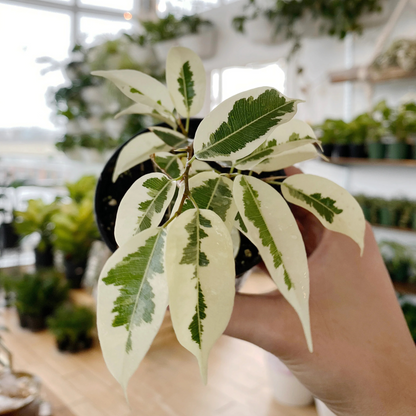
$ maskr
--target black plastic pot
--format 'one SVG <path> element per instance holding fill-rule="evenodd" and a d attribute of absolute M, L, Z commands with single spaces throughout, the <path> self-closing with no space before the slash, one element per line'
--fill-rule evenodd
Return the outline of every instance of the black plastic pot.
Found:
<path fill-rule="evenodd" d="M 93 341 L 92 337 L 87 334 L 80 334 L 76 340 L 72 340 L 70 336 L 65 336 L 61 338 L 56 340 L 58 350 L 62 352 L 69 352 L 74 353 L 86 350 L 92 347 Z"/>
<path fill-rule="evenodd" d="M 350 148 L 348 144 L 335 144 L 334 147 L 332 154 L 333 157 L 349 157 L 350 155 Z"/>
<path fill-rule="evenodd" d="M 322 144 L 323 154 L 328 157 L 332 157 L 331 156 L 333 152 L 334 146 L 333 144 Z"/>
<path fill-rule="evenodd" d="M 121 200 L 127 191 L 137 179 L 144 175 L 155 171 L 153 164 L 150 160 L 134 167 L 120 176 L 114 184 L 112 181 L 112 176 L 118 156 L 121 150 L 128 142 L 118 148 L 106 164 L 98 180 L 95 197 L 95 212 L 98 228 L 104 241 L 111 251 L 115 251 L 118 247 L 114 237 L 114 228 L 118 207 Z M 261 259 L 257 249 L 244 235 L 240 234 L 241 240 L 240 250 L 235 260 L 236 270 L 237 277 L 241 275 L 259 263 Z M 197 129 L 202 119 L 190 119 L 189 137 L 193 138 Z M 280 176 L 285 173 L 281 171 L 263 173 L 258 177 L 275 176 Z M 214 163 L 209 163 L 220 171 L 226 172 L 229 171 Z M 147 133 L 147 129 L 140 132 L 139 134 Z M 169 127 L 165 124 L 159 124 L 163 127 Z"/>
<path fill-rule="evenodd" d="M 33 332 L 38 332 L 44 330 L 46 327 L 46 320 L 45 316 L 35 316 L 23 313 L 19 311 L 18 311 L 20 326 L 29 330 Z"/>
<path fill-rule="evenodd" d="M 353 158 L 364 158 L 366 157 L 364 144 L 350 144 L 349 147 L 349 156 Z"/>
<path fill-rule="evenodd" d="M 387 145 L 386 154 L 386 158 L 391 159 L 406 159 L 408 154 L 408 145 L 405 143 L 392 143 Z"/>
<path fill-rule="evenodd" d="M 386 147 L 383 143 L 377 142 L 372 142 L 374 143 L 369 143 L 367 144 L 368 156 L 370 159 L 383 159 L 385 156 L 385 147 Z"/>
<path fill-rule="evenodd" d="M 81 285 L 84 274 L 86 267 L 87 260 L 80 261 L 76 261 L 69 259 L 64 260 L 65 271 L 65 275 L 69 285 L 71 289 L 76 289 L 81 288 Z"/>
<path fill-rule="evenodd" d="M 54 265 L 53 249 L 52 246 L 47 245 L 44 251 L 41 251 L 37 248 L 35 248 L 35 264 L 37 268 L 48 267 L 50 267 Z"/>
<path fill-rule="evenodd" d="M 0 250 L 3 249 L 10 248 L 14 248 L 18 246 L 19 238 L 19 236 L 15 231 L 14 227 L 12 223 L 4 223 L 0 224 Z"/>

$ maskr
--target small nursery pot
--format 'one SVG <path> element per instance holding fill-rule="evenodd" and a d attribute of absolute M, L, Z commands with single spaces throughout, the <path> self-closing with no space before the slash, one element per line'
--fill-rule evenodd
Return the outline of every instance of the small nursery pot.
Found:
<path fill-rule="evenodd" d="M 334 147 L 332 154 L 333 157 L 349 157 L 350 155 L 350 148 L 348 144 L 335 144 Z"/>
<path fill-rule="evenodd" d="M 379 213 L 379 220 L 381 225 L 389 226 L 393 226 L 397 224 L 397 212 L 390 209 L 386 207 L 381 207 Z"/>
<path fill-rule="evenodd" d="M 367 145 L 368 157 L 371 159 L 383 159 L 385 156 L 385 146 L 383 143 L 377 142 L 373 142 L 375 143 L 368 143 Z"/>
<path fill-rule="evenodd" d="M 17 247 L 19 239 L 19 236 L 15 231 L 12 223 L 3 223 L 1 224 L 0 225 L 0 250 L 2 249 L 9 248 L 13 248 Z"/>
<path fill-rule="evenodd" d="M 406 159 L 408 154 L 408 145 L 405 143 L 391 143 L 387 145 L 386 156 L 386 158 L 391 159 Z"/>
<path fill-rule="evenodd" d="M 350 157 L 355 158 L 364 158 L 366 157 L 365 150 L 365 146 L 362 144 L 351 144 L 350 143 L 349 148 Z"/>
<path fill-rule="evenodd" d="M 71 289 L 76 289 L 81 288 L 81 285 L 84 274 L 86 267 L 87 260 L 77 262 L 70 259 L 65 259 L 64 261 L 65 271 L 65 275 Z"/>
<path fill-rule="evenodd" d="M 415 143 L 412 147 L 412 158 L 415 159 L 416 159 L 416 145 Z"/>
<path fill-rule="evenodd" d="M 322 147 L 324 156 L 331 157 L 332 153 L 333 153 L 334 145 L 332 144 L 323 144 Z"/>
<path fill-rule="evenodd" d="M 66 352 L 75 353 L 88 349 L 92 347 L 93 341 L 92 337 L 86 334 L 80 334 L 75 341 L 69 336 L 65 336 L 61 338 L 56 340 L 58 350 L 62 352 Z"/>
<path fill-rule="evenodd" d="M 103 239 L 111 251 L 115 251 L 118 247 L 114 235 L 114 228 L 118 207 L 121 200 L 127 191 L 137 179 L 144 175 L 155 171 L 152 161 L 148 160 L 132 168 L 117 179 L 116 183 L 112 183 L 112 177 L 118 156 L 122 149 L 128 142 L 119 147 L 107 162 L 98 180 L 95 197 L 95 212 L 98 228 Z M 247 271 L 259 263 L 261 259 L 257 249 L 244 235 L 240 234 L 241 240 L 240 249 L 235 260 L 236 270 L 237 277 L 241 276 Z M 190 120 L 189 138 L 193 138 L 202 119 L 195 118 Z M 281 171 L 277 172 L 271 172 L 263 173 L 260 177 L 282 175 Z M 213 164 L 217 170 L 226 172 L 223 168 L 217 164 Z M 139 134 L 147 133 L 147 129 L 140 132 Z M 165 124 L 159 124 L 163 127 L 169 127 Z M 138 136 L 136 135 L 130 140 Z"/>
<path fill-rule="evenodd" d="M 44 251 L 41 251 L 37 248 L 35 248 L 35 264 L 37 268 L 48 267 L 54 266 L 53 247 L 48 245 Z"/>
<path fill-rule="evenodd" d="M 20 326 L 33 332 L 38 332 L 44 330 L 46 327 L 46 320 L 44 316 L 35 316 L 18 311 Z"/>

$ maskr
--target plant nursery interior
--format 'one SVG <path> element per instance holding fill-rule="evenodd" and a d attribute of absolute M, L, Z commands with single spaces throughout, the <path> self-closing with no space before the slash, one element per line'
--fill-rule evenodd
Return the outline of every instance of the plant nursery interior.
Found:
<path fill-rule="evenodd" d="M 334 300 L 329 313 L 307 307 L 319 302 L 316 295 L 325 283 L 309 277 L 307 256 L 312 256 L 298 213 L 311 211 L 334 236 L 341 253 L 356 241 L 354 263 L 365 259 L 369 232 L 375 234 L 375 249 L 394 300 L 381 305 L 387 314 L 398 314 L 410 342 L 416 343 L 416 0 L 0 0 L 0 415 L 29 416 L 341 416 L 340 409 L 311 386 L 323 384 L 319 370 L 308 385 L 286 352 L 272 354 L 273 349 L 233 332 L 239 300 L 280 289 L 286 309 L 291 311 L 298 335 L 293 350 L 312 357 L 320 354 L 319 331 L 331 331 L 314 323 L 325 312 L 340 327 L 335 310 L 346 306 Z M 311 195 L 296 191 L 292 165 L 327 188 L 311 187 Z M 233 134 L 238 139 L 253 125 L 247 144 L 211 158 L 218 139 L 224 149 Z M 292 282 L 288 262 L 306 264 L 305 279 Z M 289 293 L 305 288 L 306 315 Z M 251 190 L 260 217 L 250 217 L 247 192 Z M 369 318 L 378 292 L 375 287 L 365 299 Z M 295 240 L 303 250 L 295 260 L 285 253 Z M 263 322 L 279 338 L 272 313 L 263 315 Z M 270 101 L 259 103 L 270 92 L 281 100 L 266 114 Z M 265 258 L 270 245 L 271 267 L 281 271 L 281 287 Z M 281 111 L 265 128 L 261 123 L 278 105 Z M 255 306 L 240 325 L 244 326 L 261 312 Z M 341 347 L 351 341 L 341 331 L 335 344 Z M 293 227 L 297 230 L 290 236 L 280 235 Z M 330 282 L 342 279 L 336 270 Z M 185 222 L 194 211 L 196 222 Z"/>

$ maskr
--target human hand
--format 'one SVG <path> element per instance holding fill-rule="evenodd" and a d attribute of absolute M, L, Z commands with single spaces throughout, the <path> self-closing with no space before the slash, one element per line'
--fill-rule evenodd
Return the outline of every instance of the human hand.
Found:
<path fill-rule="evenodd" d="M 278 356 L 301 382 L 318 398 L 325 402 L 332 411 L 340 416 L 361 415 L 369 416 L 400 415 L 416 414 L 416 349 L 396 298 L 393 287 L 370 226 L 366 226 L 364 255 L 360 258 L 360 251 L 356 243 L 344 235 L 326 230 L 313 215 L 299 207 L 294 207 L 293 211 L 304 239 L 307 252 L 310 275 L 310 311 L 314 353 L 309 353 L 299 319 L 295 311 L 278 291 L 260 295 L 237 294 L 233 313 L 225 334 L 248 341 Z M 294 167 L 286 170 L 287 174 L 300 173 Z"/>

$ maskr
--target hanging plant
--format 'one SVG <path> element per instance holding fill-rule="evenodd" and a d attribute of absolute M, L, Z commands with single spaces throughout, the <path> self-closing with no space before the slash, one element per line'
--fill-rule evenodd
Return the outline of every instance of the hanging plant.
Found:
<path fill-rule="evenodd" d="M 314 175 L 302 174 L 280 178 L 259 174 L 279 170 L 300 161 L 316 157 L 318 141 L 309 125 L 294 118 L 299 100 L 289 98 L 270 87 L 256 88 L 236 95 L 223 102 L 201 121 L 192 140 L 189 136 L 191 118 L 201 110 L 204 101 L 206 75 L 201 59 L 187 48 L 177 47 L 171 49 L 167 59 L 166 70 L 167 87 L 137 71 L 99 71 L 92 73 L 112 81 L 124 94 L 135 102 L 127 112 L 146 112 L 150 109 L 166 121 L 165 127 L 155 127 L 131 140 L 119 153 L 113 171 L 113 181 L 116 187 L 135 165 L 151 159 L 158 172 L 145 174 L 133 184 L 119 204 L 115 226 L 115 238 L 119 247 L 103 267 L 98 286 L 98 330 L 102 349 L 108 368 L 126 391 L 129 380 L 148 350 L 162 322 L 168 304 L 178 341 L 197 358 L 203 382 L 207 381 L 207 362 L 210 350 L 226 328 L 232 312 L 235 292 L 235 270 L 233 238 L 236 229 L 256 246 L 276 286 L 298 314 L 309 350 L 313 349 L 309 312 L 309 274 L 305 247 L 295 219 L 286 201 L 312 212 L 329 229 L 353 238 L 362 254 L 365 225 L 363 213 L 356 200 L 345 190 L 331 181 Z M 223 173 L 212 167 L 222 165 Z"/>

